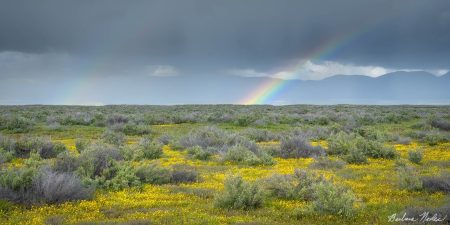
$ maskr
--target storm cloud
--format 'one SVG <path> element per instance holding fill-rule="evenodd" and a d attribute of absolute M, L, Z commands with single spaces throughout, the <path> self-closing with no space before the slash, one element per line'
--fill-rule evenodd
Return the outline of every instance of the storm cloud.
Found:
<path fill-rule="evenodd" d="M 300 79 L 319 79 L 339 73 L 375 76 L 395 70 L 426 70 L 438 75 L 445 73 L 450 69 L 450 2 L 446 0 L 392 0 L 296 1 L 292 0 L 270 1 L 264 0 L 232 1 L 191 0 L 181 1 L 163 0 L 159 1 L 91 0 L 68 1 L 64 0 L 44 0 L 38 1 L 16 0 L 0 0 L 0 78 L 5 82 L 14 78 L 31 80 L 40 78 L 84 76 L 88 73 L 98 76 L 138 77 L 147 76 L 200 76 L 241 75 L 270 76 L 302 59 L 307 61 L 311 67 L 319 70 L 318 74 L 306 68 L 296 77 Z"/>

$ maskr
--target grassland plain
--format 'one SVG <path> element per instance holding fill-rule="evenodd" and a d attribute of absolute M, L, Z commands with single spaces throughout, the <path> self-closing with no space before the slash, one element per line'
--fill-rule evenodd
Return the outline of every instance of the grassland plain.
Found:
<path fill-rule="evenodd" d="M 396 159 L 369 157 L 368 163 L 356 164 L 349 163 L 341 168 L 332 169 L 313 167 L 314 158 L 284 158 L 274 155 L 275 164 L 269 165 L 251 165 L 221 160 L 220 154 L 213 154 L 209 160 L 195 159 L 183 148 L 171 144 L 164 144 L 162 148 L 162 156 L 156 159 L 132 160 L 132 167 L 137 167 L 156 162 L 163 167 L 168 168 L 175 165 L 188 165 L 196 169 L 200 176 L 197 182 L 173 184 L 148 184 L 117 190 L 97 189 L 92 199 L 50 204 L 43 203 L 24 206 L 0 200 L 0 224 L 189 224 L 391 224 L 387 218 L 394 213 L 400 214 L 410 207 L 422 207 L 429 210 L 450 204 L 449 192 L 432 192 L 421 190 L 406 190 L 399 187 L 396 167 L 402 162 L 415 169 L 419 176 L 433 176 L 450 173 L 450 142 L 446 140 L 429 143 L 413 138 L 405 143 L 384 138 L 383 145 L 393 148 L 398 155 Z M 354 204 L 355 212 L 350 218 L 332 214 L 310 213 L 303 213 L 311 206 L 311 202 L 297 199 L 282 199 L 268 196 L 262 207 L 250 210 L 226 209 L 214 207 L 215 196 L 222 193 L 226 177 L 238 173 L 245 181 L 260 183 L 273 174 L 292 174 L 295 169 L 307 169 L 351 190 L 357 196 Z M 25 134 L 35 136 L 49 136 L 52 142 L 59 142 L 65 145 L 68 151 L 75 155 L 79 155 L 76 145 L 77 139 L 90 140 L 101 139 L 105 128 L 89 125 L 68 125 L 58 129 L 50 129 L 47 124 L 37 123 Z M 187 134 L 192 130 L 211 125 L 207 122 L 184 123 L 153 124 L 145 125 L 151 132 L 151 138 L 156 139 L 164 135 L 179 137 Z M 386 133 L 404 134 L 414 130 L 414 124 L 421 123 L 417 118 L 394 123 L 374 124 L 369 126 Z M 234 123 L 216 123 L 215 126 L 229 132 L 242 132 L 249 128 L 244 126 Z M 277 134 L 293 128 L 288 124 L 273 124 L 265 126 L 258 125 L 257 129 L 265 129 Z M 262 149 L 277 149 L 280 145 L 281 137 L 271 140 L 259 141 L 255 143 Z M 2 168 L 20 168 L 25 166 L 27 158 L 16 157 L 7 163 L 3 163 Z M 423 157 L 419 165 L 408 161 L 408 152 L 412 149 L 422 149 Z M 308 142 L 313 146 L 320 146 L 329 151 L 328 138 L 313 138 Z M 125 136 L 124 147 L 137 145 L 142 135 L 131 135 Z M 3 130 L 3 135 L 14 138 L 19 138 L 24 134 Z M 339 160 L 339 155 L 328 155 L 329 160 Z M 51 164 L 55 159 L 46 159 Z M 310 129 L 310 125 L 305 125 L 306 129 Z"/>

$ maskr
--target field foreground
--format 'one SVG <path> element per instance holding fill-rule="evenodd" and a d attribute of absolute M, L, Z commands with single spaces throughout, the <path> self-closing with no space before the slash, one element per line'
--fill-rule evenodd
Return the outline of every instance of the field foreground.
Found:
<path fill-rule="evenodd" d="M 359 120 L 348 122 L 352 115 L 342 119 L 331 119 L 329 110 L 336 110 L 331 107 L 318 110 L 314 119 L 309 116 L 283 122 L 256 123 L 256 119 L 242 122 L 243 114 L 236 113 L 237 117 L 224 121 L 186 121 L 138 122 L 139 109 L 102 111 L 105 118 L 121 115 L 126 119 L 119 122 L 106 119 L 104 124 L 88 123 L 84 124 L 68 123 L 61 118 L 50 121 L 49 116 L 61 114 L 55 112 L 62 109 L 42 106 L 47 112 L 44 120 L 36 116 L 43 108 L 28 108 L 20 112 L 8 107 L 2 109 L 3 124 L 7 124 L 12 115 L 30 120 L 30 127 L 21 131 L 15 130 L 11 127 L 3 126 L 2 140 L 15 140 L 14 148 L 9 149 L 3 143 L 1 148 L 4 156 L 10 151 L 13 156 L 1 163 L 0 195 L 0 224 L 390 224 L 394 213 L 400 219 L 405 212 L 412 216 L 417 216 L 414 211 L 430 211 L 430 217 L 437 211 L 437 217 L 427 222 L 433 224 L 447 223 L 444 216 L 449 216 L 449 196 L 450 144 L 448 128 L 437 125 L 429 120 L 449 121 L 449 107 L 425 108 L 367 108 L 365 114 L 375 117 L 370 111 L 382 110 L 399 116 L 403 110 L 415 115 L 388 121 L 376 118 L 369 122 Z M 33 202 L 9 197 L 5 193 L 13 190 L 5 177 L 12 171 L 30 168 L 38 175 L 45 167 L 52 167 L 56 174 L 70 173 L 81 179 L 84 186 L 95 189 L 90 197 L 64 201 L 51 202 L 43 200 Z M 109 158 L 111 167 L 94 176 L 89 174 L 82 161 L 87 153 L 98 151 L 93 145 L 116 149 L 122 155 L 116 159 Z M 225 183 L 234 177 L 242 178 L 243 186 L 248 185 L 255 188 L 251 201 L 238 194 L 229 207 L 220 203 L 220 196 L 228 196 Z M 48 137 L 52 143 L 61 143 L 65 148 L 64 152 L 54 156 L 46 156 L 40 147 L 30 147 L 30 153 L 22 154 L 18 151 L 21 142 L 31 143 L 29 137 Z M 305 196 L 288 189 L 299 170 L 326 181 L 313 186 L 312 197 Z M 148 165 L 156 165 L 162 170 L 173 170 L 170 180 L 160 181 L 150 175 L 140 176 L 138 171 Z M 69 155 L 73 161 L 82 160 L 73 170 L 58 169 L 63 158 L 62 154 Z M 195 178 L 189 179 L 184 177 L 178 182 L 173 181 L 178 167 L 184 167 L 183 171 L 195 171 Z M 324 193 L 325 197 L 319 196 L 321 184 L 330 184 L 337 188 Z M 123 128 L 128 124 L 135 127 L 139 126 L 142 131 L 130 132 Z M 295 110 L 303 110 L 305 106 L 299 106 L 281 115 L 288 116 Z M 267 114 L 257 114 L 261 108 L 251 109 L 261 119 L 267 118 Z M 88 114 L 97 109 L 83 108 L 76 110 Z M 340 110 L 354 112 L 360 109 L 356 106 Z M 160 149 L 157 155 L 144 149 Z M 145 140 L 158 144 L 142 146 Z M 347 199 L 341 199 L 338 195 L 352 195 Z M 357 149 L 370 149 L 358 154 Z M 420 137 L 419 132 L 428 132 Z M 81 140 L 87 144 L 82 148 Z M 212 151 L 210 147 L 221 147 Z M 203 118 L 200 111 L 198 118 Z M 326 131 L 317 132 L 318 128 Z M 285 151 L 292 148 L 292 152 Z"/>

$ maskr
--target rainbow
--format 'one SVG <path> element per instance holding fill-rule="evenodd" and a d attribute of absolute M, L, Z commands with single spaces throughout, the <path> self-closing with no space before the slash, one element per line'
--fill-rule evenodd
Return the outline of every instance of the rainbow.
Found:
<path fill-rule="evenodd" d="M 320 60 L 334 53 L 355 39 L 370 30 L 368 29 L 363 29 L 352 32 L 341 34 L 327 40 L 323 44 L 306 54 L 307 55 L 295 63 L 279 71 L 269 75 L 270 78 L 265 79 L 256 89 L 252 90 L 250 94 L 244 98 L 240 100 L 238 104 L 248 105 L 259 104 L 269 104 L 274 97 L 286 87 L 290 80 L 295 79 L 296 74 L 301 70 L 308 61 Z M 283 73 L 283 79 L 278 79 L 275 77 L 279 77 L 280 73 Z"/>

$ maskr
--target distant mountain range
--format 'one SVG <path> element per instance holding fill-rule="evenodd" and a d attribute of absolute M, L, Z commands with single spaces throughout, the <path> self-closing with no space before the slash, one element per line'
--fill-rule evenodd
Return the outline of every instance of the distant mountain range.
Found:
<path fill-rule="evenodd" d="M 450 72 L 442 76 L 438 77 L 427 72 L 421 71 L 417 72 L 393 72 L 375 78 L 361 75 L 337 75 L 321 80 L 292 80 L 286 81 L 282 88 L 268 100 L 266 104 L 450 104 Z M 184 103 L 183 99 L 189 99 L 188 103 L 235 103 L 247 97 L 262 84 L 275 78 L 227 76 L 213 77 L 206 76 L 200 79 L 163 78 L 159 80 L 169 80 L 173 87 L 182 87 L 183 96 L 177 96 L 180 92 L 161 91 L 166 93 L 159 103 L 164 104 L 163 102 Z M 203 88 L 194 88 L 199 86 Z"/>
<path fill-rule="evenodd" d="M 300 102 L 305 103 L 328 104 L 348 103 L 353 104 L 450 104 L 450 72 L 442 76 L 438 77 L 426 72 L 420 71 L 416 72 L 395 72 L 386 74 L 375 78 L 361 75 L 336 75 L 322 80 L 312 81 L 299 81 L 286 92 L 281 95 L 280 98 L 285 98 L 296 103 Z"/>
<path fill-rule="evenodd" d="M 156 104 L 160 105 L 173 104 L 237 104 L 248 98 L 265 83 L 276 80 L 274 78 L 260 77 L 225 76 L 185 76 L 181 75 L 172 77 L 157 77 L 145 76 L 129 79 L 125 77 L 112 76 L 96 79 L 95 83 L 89 83 L 89 87 L 72 85 L 77 83 L 76 77 L 71 80 L 43 80 L 38 83 L 21 82 L 15 85 L 0 82 L 0 104 Z M 321 80 L 294 80 L 284 81 L 282 86 L 273 90 L 275 94 L 268 98 L 265 104 L 450 104 L 450 72 L 442 76 L 438 77 L 426 72 L 393 72 L 375 78 L 361 75 L 337 75 Z M 65 83 L 73 87 L 69 89 L 64 85 L 56 85 Z M 43 99 L 51 99 L 51 101 L 43 101 Z"/>

